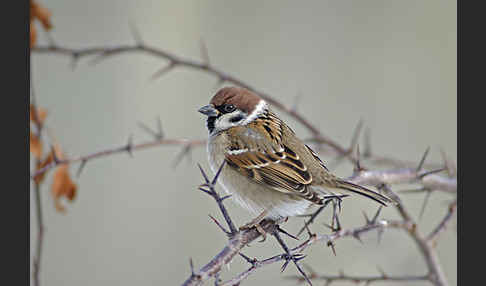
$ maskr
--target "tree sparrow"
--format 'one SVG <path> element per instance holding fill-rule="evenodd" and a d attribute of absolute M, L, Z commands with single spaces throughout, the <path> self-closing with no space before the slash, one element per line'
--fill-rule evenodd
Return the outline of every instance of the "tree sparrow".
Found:
<path fill-rule="evenodd" d="M 256 94 L 244 88 L 226 87 L 219 90 L 212 98 L 209 104 L 197 110 L 207 116 L 207 127 L 209 134 L 207 149 L 211 168 L 215 173 L 224 161 L 226 163 L 218 180 L 226 192 L 230 193 L 237 202 L 252 212 L 259 215 L 260 220 L 264 219 L 279 220 L 284 218 L 303 214 L 312 205 L 323 205 L 325 198 L 321 194 L 357 193 L 386 206 L 387 203 L 395 203 L 390 198 L 359 185 L 354 184 L 331 174 L 316 153 L 296 136 L 293 130 L 270 110 L 268 104 Z"/>

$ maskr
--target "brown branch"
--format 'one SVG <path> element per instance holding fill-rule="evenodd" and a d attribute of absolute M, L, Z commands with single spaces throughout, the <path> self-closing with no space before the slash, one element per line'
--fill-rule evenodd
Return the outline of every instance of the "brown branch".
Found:
<path fill-rule="evenodd" d="M 453 202 L 449 204 L 449 207 L 447 212 L 445 216 L 444 217 L 434 229 L 427 237 L 426 240 L 432 244 L 433 245 L 435 245 L 438 238 L 441 233 L 446 229 L 447 225 L 451 220 L 457 209 L 457 200 L 454 200 Z"/>
<path fill-rule="evenodd" d="M 185 67 L 204 72 L 215 76 L 218 80 L 232 83 L 250 90 L 258 94 L 269 103 L 292 117 L 307 128 L 320 143 L 328 145 L 338 153 L 347 157 L 354 163 L 355 159 L 349 150 L 324 135 L 300 113 L 294 109 L 283 104 L 270 95 L 257 89 L 245 82 L 209 64 L 206 59 L 202 61 L 191 60 L 180 57 L 164 50 L 148 46 L 138 40 L 135 45 L 123 45 L 111 47 L 101 46 L 81 49 L 77 49 L 62 47 L 52 43 L 46 46 L 36 46 L 31 50 L 36 53 L 54 53 L 72 57 L 74 62 L 83 57 L 94 56 L 92 63 L 96 63 L 109 57 L 116 55 L 135 52 L 140 53 L 145 53 L 168 61 L 170 64 L 162 69 L 163 73 L 171 70 L 176 67 Z"/>
<path fill-rule="evenodd" d="M 423 172 L 418 171 L 414 168 L 403 168 L 399 169 L 394 169 L 379 171 L 360 171 L 347 179 L 357 184 L 361 184 L 373 186 L 377 186 L 381 184 L 393 185 L 415 183 L 422 185 L 423 188 L 433 191 L 441 191 L 453 194 L 456 194 L 457 190 L 457 178 L 451 178 L 440 176 L 435 174 L 431 174 L 427 176 L 421 176 Z"/>
<path fill-rule="evenodd" d="M 182 145 L 190 148 L 198 146 L 204 145 L 206 141 L 204 140 L 173 139 L 172 139 L 157 139 L 145 142 L 138 144 L 133 144 L 130 142 L 122 146 L 111 148 L 96 152 L 81 156 L 74 157 L 61 160 L 54 161 L 42 168 L 36 171 L 31 174 L 31 179 L 61 164 L 69 164 L 77 162 L 81 162 L 80 169 L 90 160 L 114 154 L 127 152 L 131 153 L 131 152 L 145 149 L 157 146 L 166 145 Z"/>
<path fill-rule="evenodd" d="M 43 244 L 44 238 L 44 226 L 43 219 L 42 204 L 40 190 L 40 183 L 34 180 L 34 194 L 36 210 L 37 237 L 35 248 L 35 253 L 33 259 L 33 282 L 35 286 L 40 286 L 40 265 L 41 261 Z M 35 94 L 33 86 L 31 81 L 31 103 L 34 108 L 31 108 L 33 121 L 36 127 L 38 140 L 42 139 L 43 124 L 42 123 L 37 112 L 37 107 Z M 36 166 L 40 165 L 40 159 L 36 159 Z"/>
<path fill-rule="evenodd" d="M 387 275 L 373 276 L 358 276 L 346 275 L 342 273 L 338 275 L 314 275 L 311 279 L 319 280 L 323 280 L 327 283 L 324 285 L 328 285 L 336 281 L 345 281 L 357 283 L 365 283 L 365 285 L 369 285 L 374 282 L 405 282 L 424 281 L 428 281 L 429 279 L 428 275 L 416 276 L 391 276 Z M 300 277 L 290 277 L 299 281 L 302 281 Z"/>
<path fill-rule="evenodd" d="M 35 286 L 40 286 L 40 276 L 39 278 L 40 271 L 40 267 L 42 252 L 44 233 L 44 227 L 43 220 L 42 207 L 40 191 L 40 185 L 34 181 L 34 190 L 36 210 L 37 235 L 37 237 L 35 249 L 35 253 L 33 259 L 33 280 Z"/>
<path fill-rule="evenodd" d="M 347 237 L 351 237 L 356 239 L 361 235 L 372 230 L 386 228 L 402 228 L 407 229 L 412 226 L 399 221 L 388 221 L 382 220 L 374 223 L 351 229 L 341 230 L 328 235 L 321 235 L 311 234 L 309 238 L 304 242 L 296 247 L 290 249 L 290 253 L 295 254 L 301 252 L 313 244 L 320 242 L 325 242 L 329 246 L 335 241 L 341 238 Z M 264 266 L 283 261 L 286 257 L 283 255 L 277 255 L 267 259 L 259 261 L 258 260 L 248 261 L 252 264 L 250 268 L 231 279 L 219 284 L 222 286 L 236 285 L 260 268 Z M 295 276 L 298 280 L 304 281 L 302 276 Z M 309 279 L 313 279 L 313 275 L 311 274 Z"/>

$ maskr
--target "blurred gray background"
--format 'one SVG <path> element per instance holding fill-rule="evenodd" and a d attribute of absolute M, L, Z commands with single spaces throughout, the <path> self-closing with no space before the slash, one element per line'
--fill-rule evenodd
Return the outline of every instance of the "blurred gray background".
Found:
<path fill-rule="evenodd" d="M 456 90 L 456 1 L 178 1 L 72 1 L 38 0 L 51 10 L 54 28 L 51 35 L 59 45 L 76 48 L 106 45 L 133 44 L 128 23 L 135 23 L 147 44 L 196 60 L 200 59 L 200 40 L 204 39 L 213 65 L 270 94 L 290 106 L 299 95 L 299 109 L 328 136 L 348 147 L 353 130 L 360 119 L 371 129 L 373 153 L 418 162 L 427 145 L 431 147 L 429 162 L 441 162 L 440 147 L 455 161 L 457 157 Z M 172 164 L 180 147 L 161 146 L 133 153 L 133 159 L 124 153 L 90 161 L 78 180 L 78 196 L 65 215 L 56 212 L 50 193 L 51 175 L 46 180 L 41 191 L 46 229 L 41 275 L 41 285 L 179 285 L 190 275 L 189 262 L 191 256 L 197 270 L 212 258 L 225 244 L 226 236 L 209 220 L 208 213 L 222 219 L 215 202 L 195 188 L 203 181 L 196 166 L 197 161 L 209 171 L 205 148 L 194 149 L 190 163 L 186 158 L 174 169 Z M 141 54 L 126 54 L 110 58 L 92 67 L 83 58 L 73 71 L 66 56 L 32 54 L 32 78 L 39 106 L 46 108 L 49 114 L 46 124 L 69 156 L 81 155 L 125 144 L 131 133 L 135 144 L 152 138 L 136 124 L 142 122 L 153 127 L 159 115 L 167 138 L 205 139 L 207 135 L 203 116 L 196 110 L 206 104 L 218 88 L 215 77 L 182 67 L 154 81 L 149 80 L 154 72 L 165 65 L 166 61 Z M 339 240 L 336 245 L 337 257 L 324 244 L 316 244 L 304 252 L 309 256 L 303 261 L 322 274 L 336 274 L 342 269 L 346 274 L 376 275 L 378 265 L 389 274 L 425 274 L 425 264 L 415 245 L 406 234 L 396 230 L 387 230 L 378 246 L 375 231 L 363 237 L 364 244 L 349 238 Z M 438 253 L 450 285 L 456 285 L 456 220 L 439 240 Z M 295 281 L 283 279 L 298 272 L 291 264 L 282 275 L 279 270 L 281 263 L 261 269 L 245 281 L 244 285 L 296 285 Z M 345 228 L 364 224 L 362 210 L 371 215 L 378 209 L 375 203 L 359 198 L 345 200 L 341 221 Z M 434 193 L 420 222 L 420 229 L 427 233 L 444 214 L 451 195 Z M 282 252 L 272 237 L 264 243 L 254 243 L 243 252 L 251 257 L 264 258 Z M 424 194 L 402 195 L 406 205 L 417 220 Z M 227 207 L 239 226 L 251 219 L 248 212 L 229 202 Z M 247 268 L 247 264 L 237 257 L 220 278 L 228 279 Z M 311 135 L 301 124 L 277 111 L 302 138 Z M 329 221 L 331 211 L 327 210 L 312 230 L 322 233 L 330 232 L 321 223 Z M 301 218 L 291 218 L 284 227 L 294 234 L 302 224 Z M 335 169 L 338 175 L 350 176 L 353 167 L 347 162 Z M 35 240 L 35 205 L 31 204 L 31 250 Z M 382 211 L 382 218 L 398 218 L 395 209 L 387 208 Z M 40 32 L 39 44 L 47 43 L 45 33 Z M 331 162 L 335 158 L 321 155 L 324 162 Z M 77 164 L 70 168 L 74 177 Z M 396 191 L 410 186 L 397 186 Z"/>

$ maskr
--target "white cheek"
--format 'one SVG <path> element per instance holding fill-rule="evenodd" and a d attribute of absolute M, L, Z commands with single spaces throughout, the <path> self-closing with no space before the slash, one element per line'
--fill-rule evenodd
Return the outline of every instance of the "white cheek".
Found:
<path fill-rule="evenodd" d="M 215 122 L 215 128 L 214 133 L 216 133 L 230 128 L 236 126 L 241 125 L 241 124 L 247 116 L 246 114 L 240 111 L 236 112 L 234 112 L 230 114 L 226 114 L 218 118 Z M 242 119 L 236 122 L 231 122 L 232 117 L 233 118 L 237 116 L 242 116 Z"/>

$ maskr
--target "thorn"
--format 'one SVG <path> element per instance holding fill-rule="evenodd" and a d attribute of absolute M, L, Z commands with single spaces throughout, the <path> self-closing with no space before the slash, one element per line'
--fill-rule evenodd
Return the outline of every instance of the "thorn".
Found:
<path fill-rule="evenodd" d="M 210 182 L 206 174 L 203 169 L 199 163 L 197 163 L 197 167 L 198 166 L 200 170 L 202 175 L 206 182 L 206 184 L 209 184 Z"/>
<path fill-rule="evenodd" d="M 191 257 L 190 256 L 189 262 L 192 275 L 193 276 L 195 276 L 194 268 L 193 263 L 193 261 Z"/>
<path fill-rule="evenodd" d="M 362 169 L 360 162 L 360 152 L 359 145 L 358 143 L 356 147 L 357 151 L 357 157 L 356 164 L 354 170 L 354 172 L 359 173 Z"/>
<path fill-rule="evenodd" d="M 315 234 L 311 232 L 311 231 L 308 225 L 306 225 L 304 226 L 306 230 L 308 235 L 309 235 L 309 238 L 313 238 L 311 237 L 315 236 Z"/>
<path fill-rule="evenodd" d="M 239 255 L 243 258 L 249 263 L 253 266 L 259 261 L 255 258 L 252 259 L 240 252 L 239 251 Z"/>
<path fill-rule="evenodd" d="M 425 208 L 432 193 L 432 191 L 428 190 L 424 199 L 424 202 L 423 202 L 419 216 L 419 219 L 421 219 L 424 213 L 425 209 Z"/>
<path fill-rule="evenodd" d="M 51 145 L 50 147 L 52 155 L 53 155 L 53 161 L 57 166 L 60 162 L 60 159 L 59 159 L 55 150 L 54 146 Z"/>
<path fill-rule="evenodd" d="M 139 45 L 139 47 L 143 46 L 143 41 L 140 32 L 137 27 L 133 21 L 129 21 L 129 28 L 132 35 L 138 47 Z"/>
<path fill-rule="evenodd" d="M 330 201 L 331 200 L 326 200 L 325 202 L 324 200 L 324 205 L 318 208 L 314 213 L 310 215 L 310 219 L 306 222 L 305 221 L 304 227 L 301 228 L 297 234 L 297 236 L 301 236 L 300 235 L 305 229 L 308 225 L 312 224 L 319 213 L 323 211 L 326 206 L 327 206 Z"/>
<path fill-rule="evenodd" d="M 372 224 L 371 223 L 371 222 L 368 217 L 366 213 L 363 211 L 362 212 L 365 219 L 366 225 Z"/>
<path fill-rule="evenodd" d="M 232 197 L 232 194 L 231 194 L 224 196 L 219 199 L 219 201 L 223 201 L 228 198 Z"/>
<path fill-rule="evenodd" d="M 379 271 L 382 276 L 383 279 L 387 279 L 388 277 L 386 273 L 384 271 L 380 266 L 377 266 L 377 270 Z"/>
<path fill-rule="evenodd" d="M 445 168 L 447 167 L 443 167 L 443 168 L 433 170 L 425 172 L 425 173 L 418 175 L 419 179 L 422 179 L 427 176 L 432 174 L 439 173 L 447 169 Z"/>
<path fill-rule="evenodd" d="M 77 172 L 77 178 L 79 178 L 81 173 L 85 166 L 87 162 L 87 159 L 83 159 L 81 162 Z"/>
<path fill-rule="evenodd" d="M 210 183 L 214 186 L 216 183 L 222 170 L 226 163 L 226 161 L 223 161 L 223 162 L 220 166 L 214 178 L 212 179 L 214 180 Z"/>
<path fill-rule="evenodd" d="M 335 256 L 337 256 L 335 248 L 335 245 L 333 241 L 328 241 L 327 244 L 328 247 L 331 247 L 332 251 Z"/>
<path fill-rule="evenodd" d="M 162 128 L 162 125 L 160 117 L 160 114 L 157 118 L 157 132 L 158 130 L 157 134 L 158 134 L 160 139 L 161 139 L 165 136 L 164 135 Z"/>
<path fill-rule="evenodd" d="M 99 53 L 99 54 L 94 56 L 88 63 L 88 65 L 93 66 L 100 63 L 102 61 L 112 55 L 112 53 L 110 50 L 106 50 Z"/>
<path fill-rule="evenodd" d="M 423 165 L 430 150 L 430 146 L 429 146 L 424 153 L 418 166 L 416 170 L 418 172 L 422 169 Z"/>
<path fill-rule="evenodd" d="M 132 140 L 133 142 L 133 135 L 131 134 L 128 139 L 127 146 L 126 145 L 126 150 L 130 156 L 131 157 L 133 157 L 132 149 L 133 147 Z"/>
<path fill-rule="evenodd" d="M 214 217 L 209 214 L 208 215 L 213 221 L 225 234 L 229 235 L 231 233 L 225 229 Z"/>
<path fill-rule="evenodd" d="M 198 189 L 210 195 L 212 195 L 212 192 L 208 190 L 201 187 L 198 188 Z"/>
<path fill-rule="evenodd" d="M 172 163 L 172 167 L 175 168 L 177 167 L 182 160 L 185 155 L 187 155 L 189 158 L 190 161 L 190 152 L 192 148 L 192 145 L 188 143 L 189 144 L 184 145 L 181 150 L 174 159 Z"/>
<path fill-rule="evenodd" d="M 372 224 L 375 224 L 376 223 L 379 216 L 383 207 L 384 206 L 380 205 L 375 215 L 371 221 Z"/>
<path fill-rule="evenodd" d="M 207 47 L 203 38 L 200 39 L 200 44 L 201 56 L 206 67 L 209 67 L 210 65 L 210 60 L 208 51 Z"/>
<path fill-rule="evenodd" d="M 79 60 L 79 54 L 77 53 L 73 53 L 72 56 L 71 63 L 70 61 L 70 66 L 71 70 L 73 70 L 74 71 L 77 66 L 77 64 Z"/>
<path fill-rule="evenodd" d="M 356 233 L 353 233 L 353 237 L 357 240 L 362 244 L 364 244 L 362 240 L 361 239 L 360 234 L 358 232 L 354 232 Z"/>
<path fill-rule="evenodd" d="M 333 232 L 336 232 L 338 230 L 336 229 L 332 226 L 328 224 L 324 223 L 323 224 L 324 226 L 328 228 Z"/>
<path fill-rule="evenodd" d="M 294 101 L 291 109 L 293 112 L 297 112 L 298 105 L 300 102 L 300 100 L 302 96 L 303 95 L 300 92 L 294 97 Z"/>
<path fill-rule="evenodd" d="M 446 154 L 442 148 L 439 150 L 441 151 L 441 155 L 443 159 L 445 165 L 447 169 L 448 175 L 450 177 L 451 177 L 455 176 L 456 172 L 456 169 L 454 165 L 449 160 Z"/>
<path fill-rule="evenodd" d="M 367 128 L 366 128 L 364 136 L 365 138 L 365 146 L 364 150 L 363 157 L 370 157 L 372 152 L 371 151 L 371 132 L 369 127 Z"/>
<path fill-rule="evenodd" d="M 377 244 L 380 244 L 382 239 L 382 237 L 384 233 L 384 228 L 378 228 L 377 233 Z"/>
<path fill-rule="evenodd" d="M 162 140 L 164 136 L 160 126 L 160 116 L 157 123 L 158 127 L 158 128 L 157 132 L 154 131 L 142 122 L 138 122 L 139 127 L 143 129 L 148 133 L 152 135 L 155 139 L 160 140 Z"/>
<path fill-rule="evenodd" d="M 334 224 L 336 221 L 336 231 L 342 230 L 340 224 L 336 210 L 336 205 L 339 209 L 339 214 L 341 211 L 341 202 L 340 198 L 337 202 L 334 200 L 332 200 L 333 206 L 333 211 L 332 224 L 331 224 L 334 229 Z"/>
<path fill-rule="evenodd" d="M 285 234 L 290 237 L 296 240 L 299 240 L 299 238 L 289 233 L 283 229 L 279 227 L 281 226 L 277 225 L 277 231 L 278 231 Z"/>
<path fill-rule="evenodd" d="M 160 77 L 165 74 L 172 70 L 176 65 L 177 64 L 173 61 L 169 61 L 169 64 L 162 68 L 157 71 L 151 76 L 150 81 L 153 81 L 159 77 Z"/>
<path fill-rule="evenodd" d="M 360 119 L 353 133 L 353 135 L 350 143 L 349 150 L 350 154 L 354 148 L 357 144 L 361 130 L 363 126 L 364 121 L 362 120 L 364 119 Z"/>

